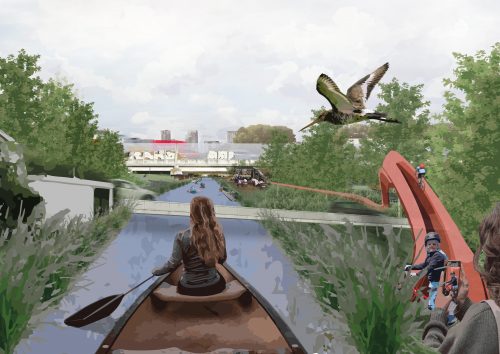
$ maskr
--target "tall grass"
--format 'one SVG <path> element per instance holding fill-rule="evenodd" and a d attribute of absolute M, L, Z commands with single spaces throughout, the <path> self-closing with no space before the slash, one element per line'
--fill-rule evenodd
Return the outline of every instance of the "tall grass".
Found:
<path fill-rule="evenodd" d="M 432 351 L 423 345 L 420 338 L 427 318 L 424 303 L 410 302 L 413 286 L 416 280 L 404 278 L 403 266 L 411 261 L 413 246 L 413 238 L 410 230 L 375 227 L 355 227 L 349 224 L 332 226 L 285 222 L 268 215 L 263 223 L 291 259 L 300 275 L 310 281 L 315 297 L 325 312 L 331 316 L 332 322 L 341 321 L 343 325 L 333 328 L 323 329 L 323 338 L 327 344 L 323 348 L 324 352 L 331 353 L 339 342 L 331 341 L 332 336 L 347 341 L 361 353 L 427 353 Z M 327 211 L 331 199 L 326 196 L 272 186 L 266 191 L 257 191 L 235 188 L 229 184 L 228 187 L 240 191 L 242 204 L 255 207 L 320 211 Z M 389 214 L 397 215 L 397 205 L 393 205 Z"/>
<path fill-rule="evenodd" d="M 285 187 L 275 185 L 271 185 L 266 189 L 261 190 L 251 187 L 237 187 L 232 183 L 219 179 L 220 185 L 229 190 L 237 192 L 239 195 L 238 199 L 243 206 L 275 209 L 298 210 L 325 212 L 331 212 L 330 208 L 333 202 L 344 199 L 308 191 L 297 190 Z M 396 203 L 392 203 L 390 207 L 384 211 L 384 215 L 396 217 L 404 217 L 404 210 Z M 369 198 L 380 204 L 380 194 L 377 198 L 373 198 L 377 192 L 370 191 L 370 195 L 364 192 L 358 194 Z"/>
<path fill-rule="evenodd" d="M 178 180 L 173 177 L 169 175 L 161 174 L 129 174 L 126 178 L 142 187 L 153 191 L 157 193 L 157 194 L 161 194 L 173 189 L 180 187 L 190 182 L 191 179 Z"/>
<path fill-rule="evenodd" d="M 130 217 L 130 206 L 117 206 L 109 215 L 99 217 L 86 223 L 80 218 L 65 220 L 65 212 L 59 213 L 41 223 L 33 221 L 25 224 L 19 220 L 16 230 L 4 229 L 0 235 L 0 353 L 11 353 L 21 337 L 29 332 L 31 326 L 42 312 L 60 300 L 76 275 L 84 270 L 97 256 L 103 248 Z"/>
<path fill-rule="evenodd" d="M 313 225 L 288 223 L 269 217 L 264 224 L 280 242 L 286 252 L 292 259 L 298 271 L 309 280 L 314 290 L 315 297 L 322 306 L 324 311 L 335 319 L 340 318 L 347 326 L 348 332 L 335 334 L 357 348 L 360 353 L 423 353 L 431 351 L 422 345 L 420 338 L 426 318 L 425 305 L 410 302 L 414 281 L 405 278 L 402 269 L 411 256 L 411 234 L 386 228 L 378 235 L 376 230 L 348 225 L 344 231 L 325 225 Z M 333 353 L 333 347 L 328 347 L 325 351 Z"/>
<path fill-rule="evenodd" d="M 296 210 L 319 211 L 327 212 L 330 201 L 337 199 L 325 195 L 298 190 L 272 185 L 263 190 L 252 187 L 237 187 L 230 183 L 223 181 L 218 181 L 221 185 L 230 190 L 238 192 L 241 195 L 239 200 L 243 206 L 247 206 L 263 208 L 276 209 Z"/>

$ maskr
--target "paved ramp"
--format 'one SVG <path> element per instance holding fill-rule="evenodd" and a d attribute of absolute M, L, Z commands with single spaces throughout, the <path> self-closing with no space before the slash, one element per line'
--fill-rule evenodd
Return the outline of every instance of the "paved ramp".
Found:
<path fill-rule="evenodd" d="M 247 220 L 262 220 L 269 216 L 274 216 L 282 219 L 286 221 L 329 224 L 343 224 L 349 222 L 355 225 L 378 226 L 392 225 L 393 227 L 404 228 L 411 228 L 407 219 L 372 215 L 365 215 L 300 211 L 276 209 L 269 209 L 215 205 L 216 214 L 218 218 L 240 219 Z M 189 203 L 181 203 L 154 201 L 142 201 L 136 201 L 134 213 L 140 214 L 163 215 L 189 216 Z"/>

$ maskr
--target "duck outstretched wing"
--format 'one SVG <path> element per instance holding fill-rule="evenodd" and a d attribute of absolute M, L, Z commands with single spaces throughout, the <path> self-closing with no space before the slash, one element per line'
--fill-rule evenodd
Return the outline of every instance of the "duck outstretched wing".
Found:
<path fill-rule="evenodd" d="M 325 74 L 321 74 L 317 80 L 317 84 L 316 88 L 319 93 L 327 99 L 330 103 L 333 111 L 339 111 L 343 113 L 352 113 L 353 107 L 351 103 L 347 97 L 343 94 L 335 83 L 330 77 Z"/>
<path fill-rule="evenodd" d="M 375 86 L 381 79 L 389 68 L 389 64 L 385 63 L 370 74 L 366 75 L 355 83 L 348 89 L 347 94 L 348 99 L 352 102 L 356 109 L 364 109 L 365 107 L 364 102 L 369 98 L 370 94 Z"/>

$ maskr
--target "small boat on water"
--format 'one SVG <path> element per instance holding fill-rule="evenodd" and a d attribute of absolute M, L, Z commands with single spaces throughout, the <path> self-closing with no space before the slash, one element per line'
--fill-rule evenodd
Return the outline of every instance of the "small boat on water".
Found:
<path fill-rule="evenodd" d="M 200 188 L 205 188 L 205 183 L 203 182 L 200 183 Z"/>
<path fill-rule="evenodd" d="M 188 193 L 195 194 L 198 192 L 196 190 L 193 186 L 187 190 Z"/>
<path fill-rule="evenodd" d="M 304 348 L 278 313 L 258 292 L 233 269 L 228 264 L 218 265 L 218 271 L 226 280 L 226 288 L 222 293 L 208 296 L 190 296 L 178 294 L 175 289 L 183 270 L 181 266 L 169 275 L 161 276 L 138 298 L 118 321 L 97 350 L 96 354 L 124 354 L 211 353 L 215 354 L 230 353 L 281 353 L 306 354 Z"/>

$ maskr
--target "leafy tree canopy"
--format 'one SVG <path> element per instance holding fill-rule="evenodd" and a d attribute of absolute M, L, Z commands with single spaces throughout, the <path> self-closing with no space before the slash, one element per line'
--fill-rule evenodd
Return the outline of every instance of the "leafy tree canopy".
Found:
<path fill-rule="evenodd" d="M 41 70 L 38 65 L 39 55 L 28 55 L 23 49 L 16 56 L 10 55 L 6 58 L 0 58 L 0 128 L 6 132 L 25 147 L 25 157 L 28 174 L 45 173 L 61 176 L 76 176 L 82 178 L 106 179 L 119 176 L 126 172 L 123 156 L 123 147 L 120 143 L 116 132 L 106 132 L 99 139 L 100 144 L 95 144 L 94 138 L 98 128 L 98 117 L 93 108 L 93 103 L 87 103 L 79 99 L 73 91 L 73 85 L 59 82 L 52 79 L 44 83 L 36 74 Z"/>
<path fill-rule="evenodd" d="M 233 141 L 236 143 L 255 143 L 268 144 L 271 142 L 274 132 L 283 132 L 287 138 L 287 142 L 295 142 L 295 136 L 292 129 L 284 126 L 274 126 L 258 124 L 259 125 L 251 125 L 247 127 L 243 127 L 239 128 L 235 136 Z"/>
<path fill-rule="evenodd" d="M 443 202 L 469 242 L 477 244 L 477 228 L 480 222 L 500 198 L 500 191 L 498 187 L 500 179 L 500 131 L 499 127 L 500 105 L 500 43 L 496 43 L 489 54 L 482 50 L 472 56 L 455 53 L 453 54 L 458 63 L 454 73 L 455 77 L 444 81 L 449 90 L 445 94 L 446 103 L 444 112 L 440 117 L 442 122 L 439 132 L 433 136 L 433 148 L 435 152 L 432 159 L 438 170 L 436 187 Z M 457 96 L 458 91 L 461 97 Z"/>

